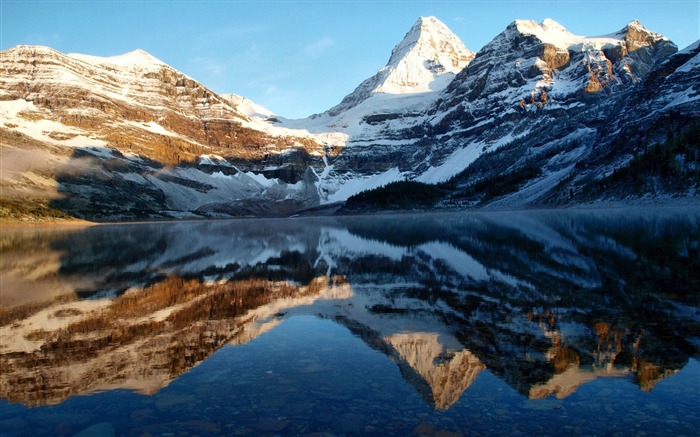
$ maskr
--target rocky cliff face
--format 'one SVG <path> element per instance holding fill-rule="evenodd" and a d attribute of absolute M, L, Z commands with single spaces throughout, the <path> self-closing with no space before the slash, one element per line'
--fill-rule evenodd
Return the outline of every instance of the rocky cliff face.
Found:
<path fill-rule="evenodd" d="M 699 187 L 697 150 L 697 101 L 698 49 L 696 44 L 680 52 L 657 60 L 646 75 L 638 78 L 625 89 L 623 79 L 616 80 L 619 90 L 595 104 L 571 107 L 563 118 L 553 117 L 546 106 L 531 117 L 532 128 L 526 130 L 513 141 L 499 147 L 495 153 L 483 155 L 455 179 L 453 189 L 461 193 L 451 197 L 458 204 L 467 199 L 467 203 L 509 208 L 530 205 L 558 205 L 609 199 L 613 200 L 665 197 L 697 197 Z M 646 56 L 660 49 L 647 46 Z M 489 186 L 496 187 L 494 197 L 488 194 Z"/>
<path fill-rule="evenodd" d="M 484 151 L 493 151 L 512 141 L 540 135 L 539 131 L 554 123 L 568 123 L 564 130 L 573 133 L 588 126 L 582 123 L 572 123 L 567 120 L 604 102 L 615 101 L 623 90 L 628 89 L 659 61 L 676 50 L 675 45 L 662 36 L 649 32 L 637 23 L 631 23 L 625 29 L 610 36 L 591 38 L 572 35 L 562 26 L 551 19 L 538 24 L 532 21 L 515 21 L 481 50 L 471 65 L 460 73 L 450 86 L 434 110 L 436 134 L 455 150 L 459 144 L 468 144 L 459 154 L 468 155 L 467 164 L 480 156 Z M 643 41 L 633 45 L 627 42 L 629 27 L 647 36 Z M 435 181 L 450 175 L 432 170 L 420 178 L 426 181 Z"/>
<path fill-rule="evenodd" d="M 519 109 L 554 107 L 568 109 L 581 103 L 587 96 L 599 93 L 611 94 L 641 79 L 660 60 L 676 51 L 676 46 L 663 36 L 649 31 L 637 22 L 632 22 L 620 31 L 608 36 L 598 37 L 585 37 L 573 35 L 553 20 L 548 19 L 539 24 L 532 21 L 519 20 L 512 23 L 480 51 L 471 67 L 460 74 L 446 93 L 448 104 L 471 104 L 471 110 L 488 109 L 488 98 L 497 99 L 500 104 L 492 106 L 491 111 L 504 110 L 508 112 Z"/>
<path fill-rule="evenodd" d="M 262 158 L 265 153 L 279 153 L 288 150 L 295 138 L 276 138 L 246 126 L 247 117 L 227 101 L 202 85 L 141 50 L 109 58 L 104 58 L 75 54 L 66 55 L 51 49 L 42 47 L 21 46 L 2 52 L 2 97 L 7 113 L 27 122 L 17 126 L 17 130 L 37 139 L 42 127 L 30 123 L 41 121 L 56 132 L 53 144 L 74 146 L 109 144 L 121 150 L 126 150 L 165 164 L 194 163 L 199 156 L 208 153 L 222 154 L 228 157 L 249 159 Z M 309 141 L 307 151 L 313 154 L 318 146 Z M 85 133 L 86 141 L 80 137 L 79 133 Z M 65 131 L 63 136 L 58 135 L 61 129 Z"/>

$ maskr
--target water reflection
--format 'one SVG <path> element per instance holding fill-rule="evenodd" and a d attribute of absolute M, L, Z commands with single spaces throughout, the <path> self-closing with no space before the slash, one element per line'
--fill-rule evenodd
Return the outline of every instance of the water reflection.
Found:
<path fill-rule="evenodd" d="M 482 213 L 377 217 L 168 223 L 32 230 L 3 229 L 0 261 L 2 284 L 0 315 L 0 397 L 31 406 L 59 403 L 74 395 L 121 388 L 152 395 L 227 344 L 245 344 L 295 315 L 315 315 L 343 326 L 398 366 L 402 376 L 432 409 L 449 410 L 485 369 L 528 398 L 567 398 L 585 383 L 601 377 L 631 377 L 642 391 L 651 391 L 658 382 L 683 368 L 700 348 L 700 215 L 695 211 Z"/>

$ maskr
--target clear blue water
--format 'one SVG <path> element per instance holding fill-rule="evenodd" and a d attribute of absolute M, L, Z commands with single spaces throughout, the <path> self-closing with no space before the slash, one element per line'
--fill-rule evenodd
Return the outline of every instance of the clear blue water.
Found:
<path fill-rule="evenodd" d="M 48 231 L 4 231 L 4 272 L 28 271 L 39 255 L 55 250 L 61 265 L 52 277 L 35 283 L 38 290 L 58 280 L 75 286 L 74 295 L 36 308 L 37 300 L 3 298 L 5 336 L 1 359 L 0 435 L 132 435 L 137 436 L 286 435 L 698 435 L 700 395 L 698 276 L 698 215 L 686 210 L 636 214 L 567 213 L 477 214 L 255 222 L 239 221 L 120 226 Z M 103 301 L 108 321 L 88 324 L 90 334 L 64 328 L 28 336 L 43 345 L 33 351 L 8 350 L 17 335 L 27 335 L 26 322 L 44 310 L 55 319 L 96 320 L 85 303 Z M 122 303 L 130 296 L 154 297 L 135 301 L 135 309 Z M 146 389 L 127 382 L 139 377 L 152 383 Z"/>

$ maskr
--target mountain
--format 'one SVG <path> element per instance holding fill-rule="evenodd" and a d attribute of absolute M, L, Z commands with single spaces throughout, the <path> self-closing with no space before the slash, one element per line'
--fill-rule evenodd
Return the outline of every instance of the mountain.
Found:
<path fill-rule="evenodd" d="M 541 139 L 536 146 L 546 144 L 552 140 L 541 132 L 560 124 L 560 136 L 567 136 L 566 143 L 588 136 L 599 127 L 595 123 L 600 117 L 580 116 L 580 120 L 572 121 L 576 116 L 604 105 L 614 106 L 663 59 L 678 49 L 666 38 L 648 30 L 637 22 L 631 22 L 618 32 L 599 37 L 575 36 L 550 18 L 539 24 L 528 20 L 516 20 L 479 51 L 425 110 L 407 114 L 405 110 L 378 109 L 370 118 L 354 116 L 357 129 L 349 135 L 345 151 L 329 161 L 329 168 L 319 183 L 322 198 L 344 200 L 358 192 L 406 179 L 427 183 L 442 183 L 458 175 L 484 154 L 535 135 Z M 568 153 L 571 165 L 581 158 L 584 151 L 579 149 L 579 154 Z M 474 206 L 460 201 L 445 201 L 445 206 Z M 567 162 L 564 158 L 556 170 L 562 170 Z M 374 131 L 367 126 L 374 123 Z"/>
<path fill-rule="evenodd" d="M 576 67 L 571 62 L 554 75 L 554 83 L 544 90 L 548 98 L 534 98 L 517 109 L 517 95 L 511 95 L 500 108 L 504 116 L 499 116 L 487 105 L 458 109 L 454 124 L 465 127 L 466 132 L 458 134 L 457 139 L 470 144 L 484 144 L 485 148 L 466 170 L 456 175 L 449 184 L 449 203 L 507 208 L 537 205 L 550 206 L 602 200 L 638 199 L 645 196 L 697 196 L 700 179 L 692 175 L 698 161 L 691 150 L 684 162 L 690 168 L 670 174 L 674 187 L 644 190 L 639 192 L 611 192 L 612 185 L 602 181 L 616 170 L 630 164 L 635 155 L 644 154 L 651 146 L 694 134 L 700 112 L 697 108 L 698 48 L 694 45 L 679 53 L 668 55 L 676 49 L 665 39 L 648 32 L 641 42 L 630 43 L 628 34 L 640 35 L 640 26 L 633 22 L 615 35 L 618 42 L 616 53 L 627 47 L 636 49 L 614 62 L 614 55 L 605 62 L 610 67 L 604 76 L 594 75 L 586 69 L 575 82 Z M 455 98 L 474 90 L 465 72 L 463 85 L 449 90 Z M 556 80 L 568 74 L 565 87 L 558 87 Z M 654 183 L 656 174 L 638 175 Z M 610 46 L 603 44 L 602 57 Z M 535 76 L 533 80 L 541 80 L 543 73 Z M 676 183 L 689 178 L 688 184 Z M 675 151 L 669 159 L 677 160 Z M 484 123 L 498 128 L 482 127 Z"/>
<path fill-rule="evenodd" d="M 630 86 L 661 59 L 677 50 L 668 39 L 648 31 L 634 21 L 616 34 L 603 37 L 591 38 L 572 35 L 558 23 L 548 19 L 539 24 L 532 21 L 519 20 L 514 22 L 479 51 L 474 59 L 450 84 L 439 100 L 428 112 L 431 116 L 421 134 L 429 136 L 415 148 L 429 149 L 405 164 L 405 172 L 413 168 L 412 176 L 423 182 L 439 182 L 447 179 L 465 168 L 482 154 L 537 131 L 537 127 L 570 117 L 598 103 L 606 101 Z M 631 43 L 629 34 L 637 35 Z"/>
<path fill-rule="evenodd" d="M 242 103 L 219 96 L 199 83 L 140 50 L 114 57 L 104 58 L 74 54 L 66 55 L 49 48 L 20 46 L 3 52 L 0 74 L 3 156 L 6 175 L 2 182 L 4 194 L 11 198 L 33 197 L 52 198 L 52 207 L 78 217 L 95 220 L 200 216 L 220 204 L 238 198 L 245 204 L 243 214 L 264 214 L 261 208 L 292 211 L 310 202 L 303 180 L 310 160 L 320 160 L 323 147 L 308 135 L 294 135 L 270 125 L 264 132 L 247 108 L 237 109 Z"/>
<path fill-rule="evenodd" d="M 262 157 L 266 149 L 279 152 L 286 150 L 288 140 L 263 135 L 246 125 L 247 117 L 238 111 L 227 101 L 200 84 L 141 50 L 109 58 L 72 54 L 66 55 L 45 47 L 20 46 L 3 52 L 2 88 L 3 108 L 6 123 L 16 123 L 15 131 L 45 142 L 73 147 L 115 145 L 166 164 L 193 162 L 204 153 L 226 153 L 234 157 L 253 159 Z M 315 145 L 309 142 L 308 151 L 312 152 Z"/>
<path fill-rule="evenodd" d="M 393 51 L 387 64 L 331 109 L 306 119 L 288 120 L 236 94 L 220 95 L 141 50 L 106 58 L 58 52 L 46 47 L 21 46 L 0 52 L 0 151 L 3 163 L 1 216 L 14 220 L 39 216 L 84 218 L 99 221 L 197 217 L 274 216 L 333 209 L 355 194 L 406 179 L 440 186 L 441 199 L 428 207 L 454 208 L 481 207 L 505 208 L 650 196 L 697 195 L 695 150 L 676 143 L 691 141 L 697 96 L 697 44 L 677 54 L 674 43 L 634 21 L 611 35 L 588 37 L 574 35 L 553 20 L 534 21 L 516 20 L 474 55 L 443 23 L 433 17 L 420 17 Z M 619 169 L 643 166 L 649 145 L 675 141 L 673 154 L 687 156 L 666 165 L 683 170 L 674 178 L 651 175 L 632 192 L 621 187 L 634 171 Z M 617 180 L 609 183 L 602 181 L 617 171 Z"/>
<path fill-rule="evenodd" d="M 657 183 L 657 191 L 650 187 L 633 192 L 610 192 L 611 185 L 600 181 L 616 169 L 626 166 L 636 154 L 642 154 L 652 144 L 694 135 L 694 120 L 698 120 L 697 101 L 697 49 L 694 45 L 676 55 L 676 46 L 666 38 L 647 30 L 637 22 L 632 22 L 618 32 L 601 37 L 574 36 L 550 19 L 539 24 L 529 21 L 515 21 L 481 50 L 470 64 L 458 75 L 428 112 L 432 117 L 422 130 L 421 148 L 407 149 L 402 159 L 401 177 L 438 185 L 444 192 L 443 199 L 427 207 L 463 208 L 468 207 L 515 208 L 534 206 L 556 206 L 601 200 L 632 200 L 644 197 L 698 196 L 697 157 L 691 149 L 681 161 L 682 172 L 671 172 L 667 190 Z M 363 201 L 353 207 L 360 212 L 378 208 Z M 381 199 L 384 193 L 380 190 L 368 197 Z M 648 174 L 651 186 L 655 184 L 653 176 Z"/>
<path fill-rule="evenodd" d="M 410 146 L 416 143 L 416 138 L 403 134 L 405 130 L 421 124 L 426 120 L 425 112 L 439 98 L 440 94 L 461 70 L 469 64 L 475 55 L 444 24 L 434 17 L 420 17 L 400 42 L 395 46 L 387 63 L 373 76 L 364 81 L 337 105 L 323 113 L 299 120 L 282 120 L 283 126 L 312 132 L 332 153 L 325 162 L 318 185 L 321 202 L 334 202 L 341 201 L 361 190 L 376 187 L 401 176 L 392 164 L 404 146 Z"/>

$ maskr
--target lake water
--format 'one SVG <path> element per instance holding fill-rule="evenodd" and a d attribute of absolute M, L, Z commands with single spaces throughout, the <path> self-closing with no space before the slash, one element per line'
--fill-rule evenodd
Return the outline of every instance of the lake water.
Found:
<path fill-rule="evenodd" d="M 700 425 L 700 211 L 684 209 L 466 213 L 271 220 L 239 220 L 67 227 L 3 227 L 0 239 L 0 436 L 126 435 L 131 436 L 290 435 L 542 435 L 697 436 Z"/>

